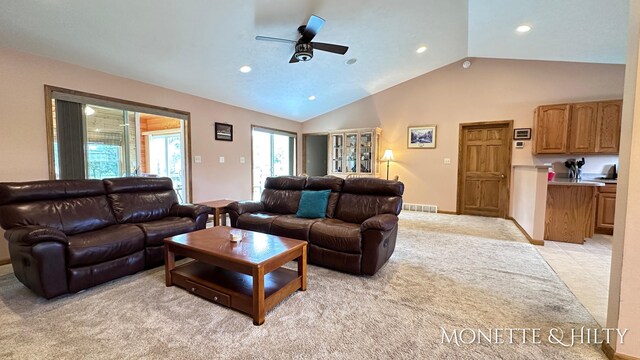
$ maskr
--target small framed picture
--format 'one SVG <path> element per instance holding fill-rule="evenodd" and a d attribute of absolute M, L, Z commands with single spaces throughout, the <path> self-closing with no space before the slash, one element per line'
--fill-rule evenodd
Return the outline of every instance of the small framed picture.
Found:
<path fill-rule="evenodd" d="M 215 128 L 215 140 L 229 141 L 233 141 L 233 125 L 222 123 L 215 122 L 214 126 Z"/>
<path fill-rule="evenodd" d="M 426 126 L 412 126 L 408 127 L 408 148 L 435 148 L 436 144 L 436 125 L 428 125 Z"/>
<path fill-rule="evenodd" d="M 513 139 L 516 140 L 530 140 L 531 138 L 531 128 L 516 128 L 518 129 L 514 129 L 514 134 Z"/>

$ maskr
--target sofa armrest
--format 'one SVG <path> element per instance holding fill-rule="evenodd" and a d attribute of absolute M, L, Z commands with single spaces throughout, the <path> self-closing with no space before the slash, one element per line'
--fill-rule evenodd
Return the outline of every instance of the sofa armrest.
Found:
<path fill-rule="evenodd" d="M 244 213 L 252 213 L 257 212 L 265 210 L 262 202 L 256 201 L 241 201 L 239 202 L 234 202 L 228 205 L 228 209 L 237 213 L 237 215 L 241 215 Z"/>
<path fill-rule="evenodd" d="M 364 221 L 361 226 L 361 231 L 371 230 L 388 231 L 392 230 L 398 222 L 398 216 L 391 214 L 380 214 L 372 217 Z"/>
<path fill-rule="evenodd" d="M 68 240 L 66 235 L 62 232 L 56 229 L 48 227 L 33 225 L 25 226 L 13 228 L 6 231 L 4 237 L 11 243 L 24 246 L 32 246 L 42 242 L 52 241 L 68 245 Z"/>
<path fill-rule="evenodd" d="M 199 204 L 176 204 L 171 207 L 170 212 L 170 216 L 183 217 L 188 217 L 194 219 L 203 214 L 207 214 L 207 215 L 211 212 L 211 208 L 207 206 Z"/>

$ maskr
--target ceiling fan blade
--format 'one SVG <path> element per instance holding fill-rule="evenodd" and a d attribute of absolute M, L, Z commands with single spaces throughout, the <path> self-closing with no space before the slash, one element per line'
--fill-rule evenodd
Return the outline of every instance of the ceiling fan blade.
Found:
<path fill-rule="evenodd" d="M 314 42 L 309 43 L 312 45 L 315 50 L 319 50 L 343 55 L 348 51 L 346 50 L 350 49 L 346 46 L 339 45 L 335 44 L 324 43 Z"/>
<path fill-rule="evenodd" d="M 256 40 L 265 41 L 281 42 L 286 43 L 290 43 L 295 44 L 296 42 L 297 41 L 285 39 L 272 37 L 262 36 L 256 36 L 255 38 Z"/>
<path fill-rule="evenodd" d="M 311 41 L 316 35 L 325 22 L 325 20 L 315 15 L 311 15 L 311 16 L 302 34 L 301 41 L 307 43 Z"/>
<path fill-rule="evenodd" d="M 291 58 L 289 62 L 290 63 L 296 63 L 300 61 L 295 57 L 295 53 Z"/>

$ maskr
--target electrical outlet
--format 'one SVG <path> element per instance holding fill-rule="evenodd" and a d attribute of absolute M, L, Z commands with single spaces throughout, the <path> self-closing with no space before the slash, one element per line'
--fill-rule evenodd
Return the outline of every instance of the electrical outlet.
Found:
<path fill-rule="evenodd" d="M 220 156 L 219 159 L 219 163 L 223 163 L 225 162 L 225 158 L 224 156 Z"/>
<path fill-rule="evenodd" d="M 202 161 L 202 157 L 200 156 L 194 156 L 194 162 L 197 163 L 201 163 Z"/>
<path fill-rule="evenodd" d="M 443 160 L 443 164 L 446 165 L 450 165 L 451 163 L 451 159 L 449 158 L 444 158 Z"/>
<path fill-rule="evenodd" d="M 240 163 L 243 164 L 246 162 L 245 159 L 245 157 L 240 157 Z"/>

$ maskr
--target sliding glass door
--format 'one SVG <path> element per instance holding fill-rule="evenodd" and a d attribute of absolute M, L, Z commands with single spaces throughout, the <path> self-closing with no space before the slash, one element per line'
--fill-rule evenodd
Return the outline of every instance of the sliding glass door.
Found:
<path fill-rule="evenodd" d="M 252 196 L 254 200 L 259 200 L 267 177 L 274 176 L 294 175 L 296 170 L 295 166 L 296 162 L 296 138 L 297 134 L 288 132 L 257 127 L 252 127 Z"/>

